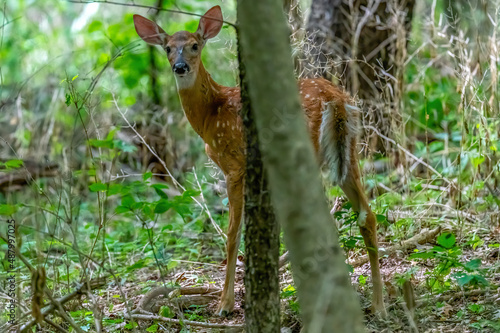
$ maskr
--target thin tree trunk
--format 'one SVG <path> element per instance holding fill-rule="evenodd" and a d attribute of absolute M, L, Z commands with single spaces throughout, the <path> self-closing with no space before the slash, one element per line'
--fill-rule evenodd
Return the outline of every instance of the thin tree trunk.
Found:
<path fill-rule="evenodd" d="M 269 0 L 242 1 L 238 2 L 241 51 L 248 81 L 248 88 L 259 136 L 260 146 L 268 173 L 271 197 L 278 220 L 285 233 L 285 242 L 289 250 L 294 279 L 297 286 L 305 332 L 350 332 L 355 333 L 364 331 L 360 309 L 356 295 L 351 286 L 345 261 L 323 192 L 318 165 L 304 120 L 295 79 L 286 23 L 280 2 Z"/>
<path fill-rule="evenodd" d="M 274 215 L 269 193 L 267 189 L 267 177 L 262 162 L 254 116 L 249 97 L 244 63 L 239 59 L 241 89 L 242 115 L 247 145 L 245 188 L 245 273 L 245 316 L 246 332 L 264 333 L 279 332 L 280 326 L 280 295 L 278 274 L 279 266 L 279 227 Z M 239 56 L 241 53 L 241 44 L 237 43 L 240 49 Z M 242 12 L 238 11 L 238 20 Z"/>
<path fill-rule="evenodd" d="M 155 51 L 155 46 L 149 44 L 148 49 L 150 64 L 149 70 L 150 78 L 151 90 L 153 98 L 153 102 L 157 105 L 161 105 L 161 96 L 158 81 L 158 66 L 156 62 L 155 54 L 156 50 Z M 158 16 L 160 12 L 159 10 L 155 10 L 152 20 L 157 21 Z M 163 8 L 163 0 L 157 0 L 156 8 Z"/>

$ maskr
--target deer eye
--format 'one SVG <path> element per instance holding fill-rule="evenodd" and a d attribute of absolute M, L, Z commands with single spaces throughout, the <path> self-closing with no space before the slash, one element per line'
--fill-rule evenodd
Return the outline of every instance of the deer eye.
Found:
<path fill-rule="evenodd" d="M 198 45 L 196 42 L 194 45 L 193 43 L 192 49 L 195 51 L 199 50 L 198 49 Z"/>
<path fill-rule="evenodd" d="M 171 51 L 171 48 L 168 46 L 167 45 L 166 50 L 166 51 L 168 55 Z"/>

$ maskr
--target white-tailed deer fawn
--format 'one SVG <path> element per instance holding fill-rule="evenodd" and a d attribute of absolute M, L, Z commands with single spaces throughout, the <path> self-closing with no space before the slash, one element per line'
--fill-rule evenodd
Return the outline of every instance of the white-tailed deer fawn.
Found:
<path fill-rule="evenodd" d="M 226 179 L 230 210 L 227 246 L 227 265 L 225 282 L 218 311 L 221 316 L 232 312 L 234 305 L 234 287 L 235 269 L 240 238 L 240 230 L 244 201 L 245 146 L 240 115 L 240 87 L 224 87 L 216 83 L 205 69 L 200 57 L 207 40 L 216 36 L 222 28 L 223 19 L 220 7 L 216 6 L 206 12 L 200 20 L 198 28 L 194 34 L 183 30 L 169 36 L 158 24 L 138 15 L 134 15 L 135 28 L 139 36 L 149 44 L 159 45 L 165 50 L 176 79 L 179 94 L 185 114 L 193 128 L 204 140 L 206 153 L 222 170 Z M 385 315 L 382 293 L 382 285 L 378 260 L 375 214 L 371 210 L 361 182 L 357 156 L 356 141 L 358 122 L 357 108 L 349 105 L 349 97 L 325 79 L 301 79 L 298 84 L 311 138 L 319 158 L 327 164 L 331 172 L 333 182 L 341 187 L 351 202 L 353 210 L 359 213 L 358 223 L 368 251 L 371 267 L 373 286 L 372 309 Z"/>

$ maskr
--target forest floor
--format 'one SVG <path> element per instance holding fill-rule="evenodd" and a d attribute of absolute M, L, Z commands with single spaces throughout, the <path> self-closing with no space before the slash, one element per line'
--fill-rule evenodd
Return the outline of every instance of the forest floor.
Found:
<path fill-rule="evenodd" d="M 440 277 L 436 272 L 436 257 L 431 260 L 414 260 L 407 258 L 410 250 L 397 252 L 381 257 L 381 270 L 385 285 L 385 302 L 388 312 L 388 317 L 383 319 L 370 314 L 369 309 L 371 287 L 369 263 L 356 266 L 350 276 L 358 293 L 365 315 L 365 322 L 368 332 L 500 332 L 498 326 L 500 315 L 500 294 L 497 286 L 500 285 L 500 274 L 492 275 L 487 286 L 458 288 L 445 278 L 441 281 L 433 280 Z M 217 317 L 216 312 L 218 301 L 218 292 L 202 295 L 194 300 L 198 305 L 185 305 L 183 310 L 172 311 L 170 317 L 184 320 L 224 325 L 226 328 L 202 327 L 194 325 L 187 325 L 189 332 L 240 332 L 244 323 L 244 263 L 239 261 L 237 266 L 235 291 L 236 301 L 234 312 L 227 318 Z M 203 286 L 212 291 L 223 285 L 225 269 L 223 264 L 186 263 L 177 267 L 165 280 L 172 282 L 184 289 Z M 281 299 L 282 332 L 300 332 L 301 326 L 293 281 L 288 263 L 280 271 Z M 491 270 L 498 266 L 500 259 L 498 247 L 488 245 L 499 242 L 491 234 L 482 236 L 483 242 L 477 246 L 464 246 L 461 252 L 461 258 L 471 258 L 480 259 L 482 269 Z M 137 307 L 146 291 L 159 284 L 158 274 L 144 269 L 138 271 L 136 276 L 140 283 L 129 283 L 125 288 Z M 405 305 L 405 294 L 398 280 L 406 272 L 412 272 L 410 281 L 415 303 L 409 312 Z M 167 332 L 186 332 L 178 324 L 166 321 L 157 324 Z M 115 317 L 117 312 L 124 310 L 124 303 L 116 299 L 105 315 L 110 318 Z M 436 240 L 417 245 L 419 251 L 436 248 Z M 351 263 L 362 262 L 360 252 L 351 255 L 349 259 Z M 151 320 L 139 321 L 139 326 L 146 330 L 154 322 Z M 431 283 L 442 283 L 444 287 L 429 293 Z M 164 300 L 163 305 L 171 306 L 168 300 Z M 391 246 L 382 242 L 380 247 Z M 417 330 L 412 330 L 410 320 Z M 451 272 L 458 269 L 451 267 Z M 113 295 L 113 289 L 108 291 Z"/>

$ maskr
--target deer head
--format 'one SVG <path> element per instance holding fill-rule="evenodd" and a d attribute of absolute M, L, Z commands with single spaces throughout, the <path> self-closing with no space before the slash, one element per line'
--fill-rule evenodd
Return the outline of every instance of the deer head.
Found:
<path fill-rule="evenodd" d="M 193 85 L 200 70 L 201 57 L 201 53 L 208 39 L 215 37 L 221 30 L 223 22 L 222 12 L 220 6 L 214 6 L 205 13 L 201 18 L 196 32 L 192 33 L 185 31 L 179 31 L 170 36 L 156 23 L 139 15 L 133 15 L 134 23 L 136 31 L 141 38 L 148 43 L 154 45 L 159 45 L 165 50 L 170 64 L 175 76 L 179 89 L 188 88 Z"/>

